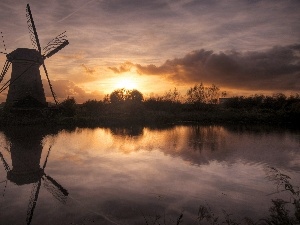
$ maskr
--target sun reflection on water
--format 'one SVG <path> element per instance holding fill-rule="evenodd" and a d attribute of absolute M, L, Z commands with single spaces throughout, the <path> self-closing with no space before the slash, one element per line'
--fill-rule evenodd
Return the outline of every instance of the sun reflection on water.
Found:
<path fill-rule="evenodd" d="M 271 165 L 288 172 L 293 177 L 299 180 L 300 168 L 295 166 L 299 157 L 299 143 L 294 133 L 266 132 L 261 135 L 260 131 L 244 131 L 218 126 L 199 126 L 175 126 L 162 129 L 138 127 L 84 128 L 77 128 L 73 130 L 61 130 L 45 136 L 41 141 L 42 151 L 40 159 L 40 166 L 45 160 L 50 145 L 51 149 L 46 169 L 47 173 L 54 177 L 70 193 L 70 197 L 65 207 L 58 201 L 50 198 L 49 194 L 41 189 L 37 206 L 41 216 L 32 218 L 35 224 L 45 222 L 43 218 L 47 218 L 46 208 L 53 207 L 52 213 L 58 215 L 56 218 L 63 221 L 67 220 L 62 212 L 68 212 L 73 220 L 78 221 L 86 216 L 86 209 L 100 214 L 102 219 L 108 216 L 110 220 L 123 224 L 129 223 L 137 217 L 139 222 L 144 221 L 139 209 L 148 214 L 155 213 L 158 209 L 170 216 L 177 216 L 183 209 L 187 212 L 185 220 L 191 221 L 194 214 L 193 209 L 197 209 L 200 203 L 208 202 L 230 212 L 234 212 L 238 215 L 246 212 L 250 215 L 258 216 L 266 212 L 270 198 L 266 196 L 274 186 L 265 180 L 264 166 Z M 13 212 L 18 210 L 20 219 L 26 209 L 24 205 L 25 197 L 19 198 L 20 190 L 27 198 L 31 189 L 9 183 L 6 192 L 5 197 L 1 199 L 1 205 L 8 205 L 3 210 L 14 208 Z M 5 148 L 10 146 L 5 134 L 0 132 L 0 144 L 2 153 L 11 168 L 10 153 Z M 1 179 L 7 177 L 3 168 L 0 172 Z M 5 219 L 12 215 L 10 211 L 5 211 Z M 16 140 L 10 139 L 16 144 Z M 3 221 L 0 215 L 0 222 Z"/>

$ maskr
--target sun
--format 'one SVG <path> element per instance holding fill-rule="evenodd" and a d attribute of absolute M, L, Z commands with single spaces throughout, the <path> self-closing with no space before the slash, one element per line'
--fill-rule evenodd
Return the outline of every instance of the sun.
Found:
<path fill-rule="evenodd" d="M 135 89 L 137 88 L 137 84 L 135 80 L 131 77 L 121 77 L 123 78 L 119 78 L 116 82 L 116 88 L 123 88 L 131 90 L 131 89 Z"/>

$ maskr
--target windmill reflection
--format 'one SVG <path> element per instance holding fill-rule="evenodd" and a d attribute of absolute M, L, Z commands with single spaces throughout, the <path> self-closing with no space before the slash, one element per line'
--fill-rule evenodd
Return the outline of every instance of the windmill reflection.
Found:
<path fill-rule="evenodd" d="M 10 149 L 6 149 L 10 152 L 12 164 L 12 168 L 11 169 L 0 149 L 0 156 L 7 174 L 7 179 L 17 185 L 32 184 L 33 185 L 27 211 L 27 216 L 26 220 L 27 224 L 31 223 L 36 205 L 38 200 L 40 189 L 42 184 L 54 197 L 62 203 L 65 204 L 68 196 L 68 191 L 53 178 L 44 172 L 45 171 L 51 150 L 51 145 L 49 148 L 45 160 L 40 167 L 40 162 L 43 148 L 41 141 L 46 134 L 41 130 L 34 128 L 18 128 L 14 129 L 10 129 L 4 132 L 11 143 Z M 5 193 L 4 189 L 3 196 Z"/>

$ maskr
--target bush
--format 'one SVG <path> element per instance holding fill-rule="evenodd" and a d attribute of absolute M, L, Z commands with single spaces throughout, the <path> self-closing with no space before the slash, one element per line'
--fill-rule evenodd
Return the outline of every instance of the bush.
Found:
<path fill-rule="evenodd" d="M 83 116 L 92 117 L 96 117 L 100 115 L 100 114 L 104 112 L 105 106 L 104 102 L 100 101 L 92 100 L 88 100 L 81 105 L 80 110 L 80 114 Z"/>
<path fill-rule="evenodd" d="M 76 114 L 76 108 L 77 108 L 75 99 L 73 97 L 69 98 L 68 96 L 68 98 L 59 104 L 59 107 L 61 111 L 62 115 L 63 116 L 70 117 L 74 117 Z"/>

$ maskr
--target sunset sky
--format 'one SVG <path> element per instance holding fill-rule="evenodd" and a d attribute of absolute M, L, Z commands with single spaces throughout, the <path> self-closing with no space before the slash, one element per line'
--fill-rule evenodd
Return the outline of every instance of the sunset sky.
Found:
<path fill-rule="evenodd" d="M 239 0 L 210 1 L 195 0 L 79 0 L 28 0 L 0 0 L 0 30 L 3 34 L 7 53 L 21 47 L 32 48 L 26 21 L 26 3 L 30 5 L 42 48 L 57 35 L 66 30 L 70 45 L 45 61 L 55 92 L 61 101 L 68 96 L 73 97 L 80 103 L 89 99 L 101 100 L 107 94 L 118 88 L 138 89 L 147 97 L 156 94 L 160 95 L 175 87 L 179 89 L 183 96 L 192 85 L 202 82 L 206 85 L 216 84 L 223 91 L 227 91 L 228 95 L 269 94 L 280 92 L 289 95 L 300 91 L 300 1 L 296 0 L 279 1 Z M 45 81 L 45 93 L 50 101 L 51 94 Z M 1 93 L 0 102 L 5 101 L 7 93 Z M 0 54 L 0 61 L 4 64 L 6 55 Z M 6 51 L 1 42 L 0 51 Z M 10 70 L 4 80 L 10 79 Z M 46 79 L 41 67 L 42 80 Z"/>

